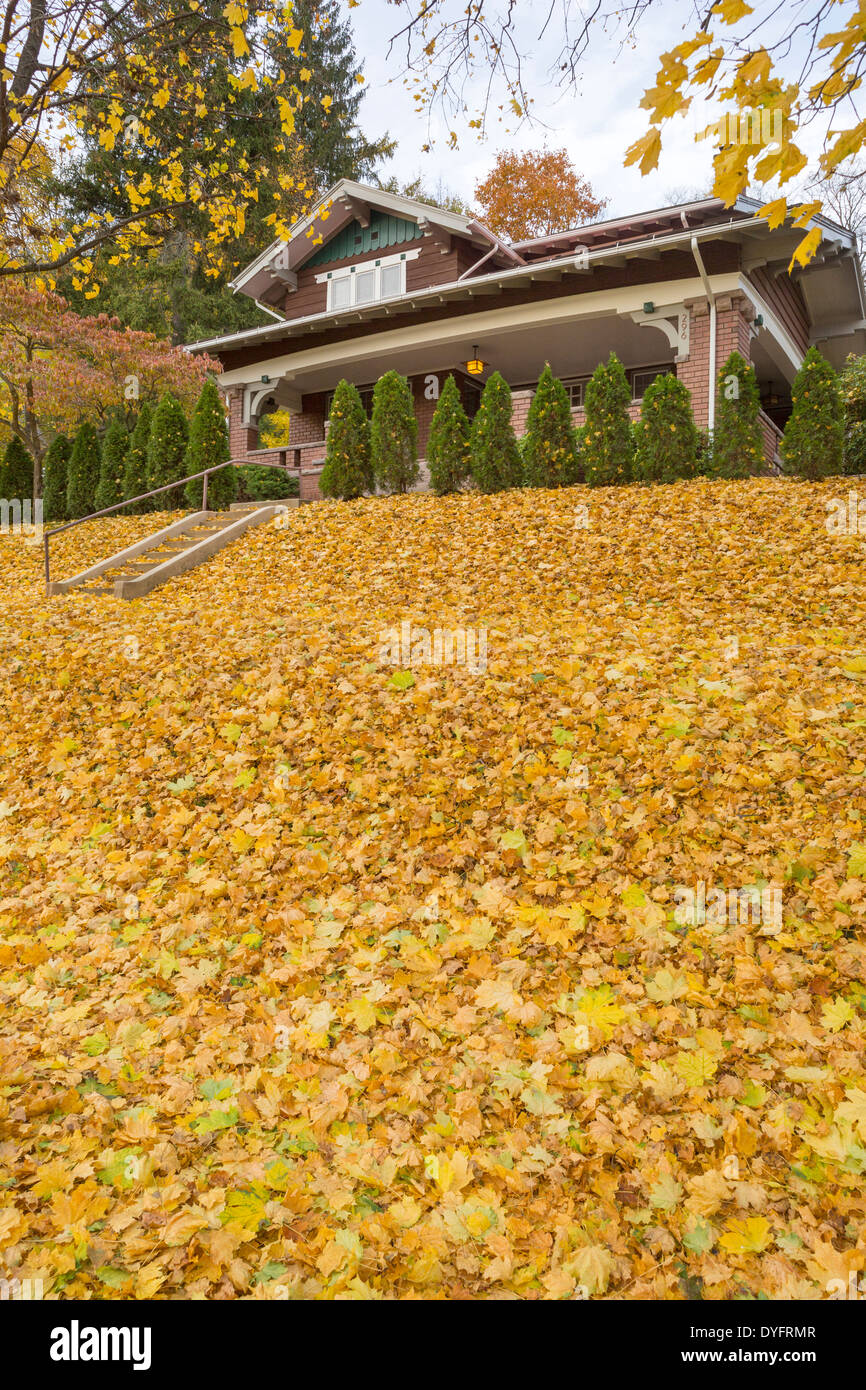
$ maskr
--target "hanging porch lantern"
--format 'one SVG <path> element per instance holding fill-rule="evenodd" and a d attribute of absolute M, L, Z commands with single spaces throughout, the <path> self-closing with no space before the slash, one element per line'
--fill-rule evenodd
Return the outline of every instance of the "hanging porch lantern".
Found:
<path fill-rule="evenodd" d="M 464 364 L 468 373 L 475 376 L 482 374 L 488 364 L 481 360 L 478 354 L 478 348 L 475 344 L 473 347 L 473 356 L 468 360 Z"/>

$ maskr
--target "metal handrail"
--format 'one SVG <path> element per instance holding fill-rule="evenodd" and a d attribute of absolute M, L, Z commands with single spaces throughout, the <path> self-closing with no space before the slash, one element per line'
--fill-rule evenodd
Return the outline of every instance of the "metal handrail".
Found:
<path fill-rule="evenodd" d="M 208 482 L 210 475 L 218 472 L 227 467 L 242 467 L 247 466 L 275 468 L 289 474 L 299 473 L 299 470 L 291 469 L 286 465 L 262 462 L 251 465 L 247 458 L 229 460 L 213 467 L 182 478 L 88 515 L 71 521 L 43 533 L 45 582 L 47 591 L 50 581 L 49 541 L 51 537 L 78 526 L 86 522 L 133 505 L 138 502 L 168 491 L 177 489 L 189 482 L 200 478 L 204 479 L 201 505 L 200 510 L 207 511 Z"/>

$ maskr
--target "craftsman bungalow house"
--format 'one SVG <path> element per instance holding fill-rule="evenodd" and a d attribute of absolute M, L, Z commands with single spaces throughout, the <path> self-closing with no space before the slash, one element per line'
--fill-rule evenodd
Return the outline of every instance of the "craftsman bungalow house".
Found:
<path fill-rule="evenodd" d="M 455 374 L 468 414 L 474 414 L 485 378 L 498 369 L 512 388 L 515 429 L 522 434 L 535 384 L 546 360 L 568 388 L 575 422 L 582 421 L 585 384 L 596 366 L 614 349 L 627 370 L 636 416 L 645 387 L 660 372 L 674 372 L 688 385 L 698 426 L 713 427 L 713 379 L 733 348 L 754 365 L 760 390 L 767 457 L 772 460 L 790 405 L 790 384 L 808 346 L 813 343 L 839 368 L 849 352 L 866 352 L 866 307 L 854 235 L 819 216 L 822 240 L 815 260 L 789 274 L 788 263 L 803 233 L 787 224 L 773 231 L 753 200 L 741 196 L 730 210 L 714 198 L 603 221 L 527 241 L 506 244 L 478 220 L 343 179 L 298 223 L 291 240 L 270 245 L 231 285 L 272 315 L 274 323 L 189 345 L 219 357 L 229 413 L 232 455 L 282 463 L 298 471 L 302 499 L 316 499 L 331 393 L 342 376 L 355 383 L 368 407 L 375 381 L 393 367 L 412 382 L 422 457 L 440 388 L 449 372 Z M 291 412 L 289 445 L 280 449 L 259 449 L 259 421 L 278 406 Z"/>

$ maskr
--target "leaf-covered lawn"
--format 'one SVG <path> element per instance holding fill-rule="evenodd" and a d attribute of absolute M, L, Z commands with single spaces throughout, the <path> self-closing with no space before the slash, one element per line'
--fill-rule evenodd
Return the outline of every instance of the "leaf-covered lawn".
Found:
<path fill-rule="evenodd" d="M 3 711 L 0 729 L 0 1265 L 64 1297 L 516 1298 L 821 1298 L 865 1264 L 864 897 L 866 893 L 866 546 L 825 533 L 826 501 L 848 485 L 760 482 L 435 499 L 424 496 L 302 508 L 142 601 L 41 596 L 39 548 L 0 539 Z M 421 628 L 487 628 L 487 670 L 414 664 L 412 685 L 381 657 L 382 631 L 407 621 Z M 681 922 L 677 893 L 779 889 L 780 918 Z M 153 526 L 152 518 L 99 521 L 62 538 L 58 572 L 69 574 Z"/>

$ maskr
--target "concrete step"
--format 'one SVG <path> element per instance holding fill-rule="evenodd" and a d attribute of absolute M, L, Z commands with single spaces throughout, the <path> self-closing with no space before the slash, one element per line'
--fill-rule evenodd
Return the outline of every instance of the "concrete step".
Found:
<path fill-rule="evenodd" d="M 240 504 L 228 512 L 199 511 L 175 522 L 68 580 L 56 581 L 49 586 L 48 594 L 60 594 L 76 588 L 91 596 L 112 596 L 127 599 L 142 596 L 170 579 L 205 561 L 253 527 L 264 524 L 283 512 L 286 503 Z M 289 499 L 289 505 L 297 504 L 297 499 Z"/>
<path fill-rule="evenodd" d="M 210 518 L 205 525 L 196 525 L 188 536 L 184 548 L 164 559 L 151 556 L 156 562 L 139 574 L 131 577 L 118 577 L 114 584 L 114 596 L 126 599 L 143 596 L 168 580 L 198 565 L 243 535 L 248 530 L 271 520 L 279 511 L 278 504 L 266 503 L 239 513 L 223 514 L 215 525 Z"/>
<path fill-rule="evenodd" d="M 47 587 L 49 596 L 65 593 L 121 567 L 126 563 L 158 548 L 165 541 L 188 534 L 198 524 L 212 517 L 214 513 L 206 511 L 197 511 L 163 528 L 66 580 L 54 581 Z"/>

